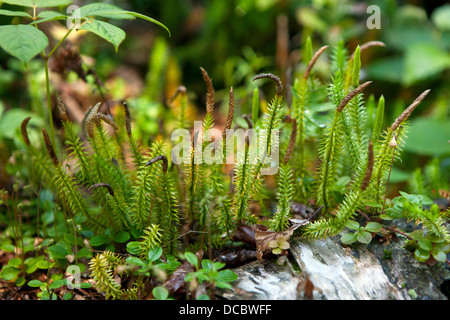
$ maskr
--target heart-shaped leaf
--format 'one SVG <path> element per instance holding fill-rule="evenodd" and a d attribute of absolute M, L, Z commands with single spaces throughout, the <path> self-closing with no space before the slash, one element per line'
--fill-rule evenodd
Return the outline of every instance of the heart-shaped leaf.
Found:
<path fill-rule="evenodd" d="M 25 63 L 30 60 L 45 49 L 48 45 L 48 39 L 44 33 L 31 25 L 6 25 L 4 26 L 0 26 L 0 46 L 7 52 Z"/>

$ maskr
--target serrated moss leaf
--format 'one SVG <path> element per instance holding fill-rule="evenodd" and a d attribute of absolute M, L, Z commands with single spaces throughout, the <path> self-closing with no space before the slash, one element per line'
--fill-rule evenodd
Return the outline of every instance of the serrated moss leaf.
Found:
<path fill-rule="evenodd" d="M 125 32 L 121 29 L 109 23 L 102 21 L 96 20 L 92 20 L 80 26 L 80 29 L 88 31 L 93 33 L 99 36 L 114 45 L 116 52 L 119 46 L 125 38 L 126 36 Z"/>
<path fill-rule="evenodd" d="M 0 26 L 0 47 L 13 56 L 26 63 L 46 48 L 48 44 L 48 39 L 44 33 L 31 25 L 7 25 L 3 26 Z"/>

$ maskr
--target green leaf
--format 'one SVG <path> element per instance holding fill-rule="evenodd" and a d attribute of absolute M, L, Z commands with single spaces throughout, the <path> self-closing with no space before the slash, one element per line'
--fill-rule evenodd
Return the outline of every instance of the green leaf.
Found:
<path fill-rule="evenodd" d="M 99 236 L 93 236 L 90 241 L 90 244 L 93 246 L 100 246 L 108 242 L 109 242 L 109 240 L 106 236 L 102 235 L 97 235 Z"/>
<path fill-rule="evenodd" d="M 75 245 L 81 246 L 83 243 L 83 239 L 79 237 L 75 237 L 75 235 L 73 234 L 65 234 L 64 236 L 64 240 L 71 245 Z"/>
<path fill-rule="evenodd" d="M 148 258 L 150 262 L 153 262 L 160 258 L 163 252 L 161 247 L 156 247 L 156 248 L 149 250 L 148 254 Z"/>
<path fill-rule="evenodd" d="M 367 244 L 371 242 L 372 238 L 372 235 L 368 232 L 364 231 L 364 232 L 357 234 L 356 239 L 361 243 Z"/>
<path fill-rule="evenodd" d="M 134 255 L 139 255 L 141 252 L 141 244 L 137 241 L 132 241 L 127 244 L 127 252 Z"/>
<path fill-rule="evenodd" d="M 54 245 L 49 247 L 48 249 L 53 258 L 58 259 L 65 259 L 66 255 L 70 254 L 69 253 L 64 247 L 58 244 L 56 244 Z"/>
<path fill-rule="evenodd" d="M 77 258 L 92 258 L 93 254 L 92 253 L 89 249 L 85 248 L 83 248 L 79 250 L 76 255 Z"/>
<path fill-rule="evenodd" d="M 169 294 L 168 290 L 166 288 L 162 286 L 158 286 L 153 289 L 152 292 L 153 295 L 156 300 L 165 300 L 168 298 Z"/>
<path fill-rule="evenodd" d="M 450 145 L 448 142 L 448 137 L 450 137 L 450 127 L 445 119 L 438 119 L 422 117 L 411 121 L 408 131 L 408 135 L 405 139 L 405 145 L 404 150 L 417 154 L 441 157 L 439 156 L 450 155 Z"/>
<path fill-rule="evenodd" d="M 0 26 L 0 46 L 8 53 L 17 58 L 25 63 L 27 62 L 44 50 L 48 45 L 48 40 L 46 36 L 43 32 L 32 26 L 28 25 L 8 25 L 4 26 Z"/>
<path fill-rule="evenodd" d="M 87 282 L 84 282 L 80 284 L 80 288 L 85 289 L 92 288 L 93 286 L 92 284 Z"/>
<path fill-rule="evenodd" d="M 394 219 L 390 216 L 386 214 L 380 214 L 382 215 L 378 216 L 384 220 L 392 220 Z"/>
<path fill-rule="evenodd" d="M 70 300 L 72 298 L 72 294 L 71 292 L 67 292 L 67 293 L 63 295 L 63 300 Z"/>
<path fill-rule="evenodd" d="M 213 262 L 214 268 L 214 270 L 219 270 L 226 266 L 227 265 L 223 262 L 217 261 L 218 262 Z"/>
<path fill-rule="evenodd" d="M 41 18 L 38 20 L 34 21 L 30 23 L 31 25 L 40 23 L 52 21 L 63 20 L 67 19 L 67 15 L 65 15 L 59 12 L 53 11 L 43 11 L 38 14 L 37 18 Z"/>
<path fill-rule="evenodd" d="M 414 251 L 414 256 L 417 261 L 421 262 L 425 262 L 429 259 L 430 255 L 430 252 L 428 251 L 423 250 L 419 248 Z"/>
<path fill-rule="evenodd" d="M 280 248 L 276 248 L 272 250 L 272 253 L 275 254 L 280 254 L 284 251 Z"/>
<path fill-rule="evenodd" d="M 438 7 L 432 12 L 431 19 L 438 29 L 443 30 L 450 31 L 450 4 L 448 4 Z"/>
<path fill-rule="evenodd" d="M 423 237 L 423 230 L 414 230 L 413 232 L 409 233 L 409 235 L 413 240 L 417 241 Z"/>
<path fill-rule="evenodd" d="M 385 81 L 383 82 L 397 83 L 401 82 L 404 67 L 403 64 L 403 57 L 399 56 L 392 56 L 394 57 L 389 57 L 375 61 L 368 66 L 367 70 L 368 74 L 367 77 L 371 79 Z"/>
<path fill-rule="evenodd" d="M 50 265 L 48 261 L 46 260 L 41 260 L 36 263 L 36 267 L 40 269 L 48 269 Z"/>
<path fill-rule="evenodd" d="M 228 269 L 226 270 L 219 271 L 218 275 L 217 280 L 223 282 L 232 282 L 237 280 L 238 279 L 238 275 L 234 272 L 231 270 Z"/>
<path fill-rule="evenodd" d="M 444 252 L 445 253 L 449 252 L 450 250 L 450 244 L 445 242 L 441 242 L 443 243 L 439 243 L 435 244 L 435 249 L 437 249 Z"/>
<path fill-rule="evenodd" d="M 116 6 L 108 4 L 100 3 L 94 3 L 83 6 L 80 9 L 81 18 L 94 17 L 100 17 L 114 19 L 130 19 L 139 18 L 153 23 L 163 28 L 167 31 L 170 37 L 171 34 L 168 28 L 163 24 L 157 20 L 142 14 L 136 12 L 124 10 Z"/>
<path fill-rule="evenodd" d="M 207 259 L 203 259 L 201 262 L 202 268 L 205 269 L 210 270 L 214 270 L 214 264 L 211 260 Z"/>
<path fill-rule="evenodd" d="M 8 263 L 9 266 L 17 268 L 21 268 L 20 267 L 22 263 L 22 259 L 20 258 L 13 258 L 9 260 Z"/>
<path fill-rule="evenodd" d="M 92 20 L 80 26 L 80 29 L 88 31 L 93 33 L 104 39 L 114 45 L 116 52 L 119 46 L 126 36 L 125 32 L 121 29 L 109 23 L 102 21 L 96 20 Z"/>
<path fill-rule="evenodd" d="M 138 18 L 151 22 L 163 28 L 168 32 L 169 36 L 171 36 L 170 30 L 163 24 L 160 22 L 154 19 L 142 14 L 130 11 L 124 11 L 125 13 Z"/>
<path fill-rule="evenodd" d="M 410 289 L 408 290 L 408 294 L 413 300 L 414 298 L 414 300 L 418 298 L 418 296 L 415 290 L 414 289 Z"/>
<path fill-rule="evenodd" d="M 313 9 L 305 6 L 301 10 L 297 10 L 296 15 L 297 21 L 298 21 L 304 26 L 313 30 L 320 32 L 326 32 L 326 31 L 328 27 L 326 22 L 321 19 L 316 10 Z"/>
<path fill-rule="evenodd" d="M 116 6 L 110 4 L 102 3 L 93 3 L 80 7 L 80 17 L 83 18 L 96 17 L 100 17 L 114 19 L 134 19 L 134 17 L 126 13 L 126 11 Z"/>
<path fill-rule="evenodd" d="M 20 270 L 17 269 L 13 267 L 6 265 L 8 266 L 3 267 L 0 273 L 0 278 L 1 278 L 7 281 L 11 281 L 17 278 L 19 274 Z"/>
<path fill-rule="evenodd" d="M 358 230 L 360 226 L 358 222 L 353 220 L 349 220 L 345 225 L 347 227 L 354 230 Z"/>
<path fill-rule="evenodd" d="M 39 261 L 43 261 L 46 258 L 43 256 L 38 256 L 36 257 L 30 257 L 25 260 L 26 270 L 27 273 L 30 274 L 35 272 L 38 268 L 38 263 Z"/>
<path fill-rule="evenodd" d="M 216 284 L 216 286 L 222 289 L 231 289 L 232 287 L 232 285 L 228 284 L 230 283 L 218 281 L 214 284 Z"/>
<path fill-rule="evenodd" d="M 114 235 L 114 241 L 119 243 L 123 243 L 129 240 L 130 239 L 130 235 L 129 233 L 125 231 L 122 231 Z"/>
<path fill-rule="evenodd" d="M 136 257 L 128 257 L 126 260 L 127 263 L 139 266 L 145 266 L 146 264 L 140 259 Z"/>
<path fill-rule="evenodd" d="M 344 244 L 350 244 L 356 241 L 357 239 L 355 234 L 353 233 L 346 233 L 341 236 L 341 242 Z"/>
<path fill-rule="evenodd" d="M 49 286 L 50 289 L 55 289 L 59 288 L 64 285 L 66 284 L 66 279 L 59 279 L 57 280 L 52 282 Z"/>
<path fill-rule="evenodd" d="M 28 282 L 27 285 L 31 287 L 39 287 L 43 285 L 44 283 L 38 280 L 32 280 Z"/>
<path fill-rule="evenodd" d="M 25 277 L 21 277 L 23 276 L 19 277 L 15 280 L 15 285 L 19 287 L 23 286 L 26 282 L 26 281 Z"/>
<path fill-rule="evenodd" d="M 374 222 L 368 222 L 365 228 L 366 231 L 373 232 L 380 232 L 382 228 L 382 225 L 378 223 Z"/>
<path fill-rule="evenodd" d="M 450 55 L 444 50 L 443 50 L 436 45 L 431 43 L 417 43 L 407 47 L 405 55 L 405 65 L 403 83 L 408 86 L 420 81 L 427 79 L 449 68 L 450 66 Z"/>
<path fill-rule="evenodd" d="M 429 239 L 425 238 L 421 238 L 418 242 L 419 247 L 422 249 L 427 251 L 431 251 L 433 248 L 433 244 Z"/>
<path fill-rule="evenodd" d="M 442 262 L 446 262 L 447 258 L 447 256 L 443 251 L 437 250 L 433 250 L 432 253 L 433 256 L 437 261 Z"/>
<path fill-rule="evenodd" d="M 185 257 L 188 262 L 195 266 L 196 269 L 198 266 L 198 260 L 194 253 L 189 252 L 185 252 Z"/>
<path fill-rule="evenodd" d="M 25 17 L 32 18 L 32 16 L 26 12 L 20 11 L 15 11 L 0 9 L 0 15 L 13 16 L 21 17 Z"/>
<path fill-rule="evenodd" d="M 3 243 L 2 245 L 1 243 L 0 249 L 6 252 L 14 252 L 15 248 L 15 246 L 13 244 L 9 243 Z M 0 124 L 0 132 L 2 127 L 1 125 L 1 121 Z"/>
<path fill-rule="evenodd" d="M 1 2 L 19 6 L 32 7 L 36 6 L 37 7 L 50 7 L 65 6 L 73 2 L 71 1 L 73 0 L 2 0 Z"/>

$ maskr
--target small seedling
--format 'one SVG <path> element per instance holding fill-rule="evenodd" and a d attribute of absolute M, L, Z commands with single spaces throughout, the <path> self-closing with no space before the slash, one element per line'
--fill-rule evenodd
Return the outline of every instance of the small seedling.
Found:
<path fill-rule="evenodd" d="M 347 222 L 346 227 L 356 231 L 352 233 L 346 233 L 341 236 L 341 241 L 345 244 L 349 244 L 353 243 L 357 241 L 361 243 L 366 244 L 370 243 L 372 239 L 372 234 L 376 234 L 382 230 L 382 225 L 378 223 L 374 222 L 368 222 L 363 228 L 357 221 L 351 220 Z"/>

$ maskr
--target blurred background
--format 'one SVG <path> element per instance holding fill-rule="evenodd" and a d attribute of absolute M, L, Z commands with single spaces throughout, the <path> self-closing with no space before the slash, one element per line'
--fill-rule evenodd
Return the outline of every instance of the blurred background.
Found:
<path fill-rule="evenodd" d="M 58 69 L 57 58 L 52 65 L 52 89 L 62 94 L 73 120 L 80 122 L 84 111 L 98 100 L 100 94 L 107 95 L 109 99 L 128 99 L 132 106 L 140 137 L 153 137 L 161 132 L 161 119 L 170 107 L 168 101 L 177 87 L 183 84 L 187 89 L 194 116 L 198 118 L 203 111 L 206 91 L 199 67 L 206 69 L 213 80 L 218 104 L 226 103 L 230 87 L 234 88 L 240 114 L 249 112 L 254 84 L 251 80 L 256 73 L 269 72 L 279 75 L 288 86 L 289 79 L 304 66 L 301 49 L 307 37 L 311 36 L 314 52 L 324 45 L 332 47 L 343 40 L 350 54 L 360 44 L 375 40 L 384 42 L 386 47 L 371 47 L 362 54 L 361 81 L 371 80 L 375 82 L 365 92 L 367 98 L 378 100 L 382 93 L 386 100 L 385 126 L 389 125 L 426 88 L 432 91 L 411 117 L 409 132 L 401 162 L 396 162 L 390 182 L 399 189 L 437 195 L 438 190 L 448 190 L 450 174 L 450 53 L 450 5 L 442 1 L 405 1 L 383 0 L 376 1 L 300 0 L 130 0 L 126 1 L 102 1 L 145 14 L 162 22 L 171 30 L 171 38 L 162 28 L 142 20 L 113 22 L 126 31 L 127 36 L 116 54 L 113 46 L 92 34 L 72 33 L 68 40 L 72 49 L 81 53 L 84 67 L 95 71 L 82 82 L 73 71 L 62 74 Z M 41 58 L 35 58 L 26 67 L 0 49 L 0 152 L 1 156 L 0 189 L 10 175 L 20 170 L 20 161 L 17 156 L 23 147 L 18 130 L 21 121 L 31 113 L 36 128 L 46 121 L 45 109 L 41 103 L 45 101 L 44 78 Z M 319 60 L 313 71 L 324 82 L 330 81 L 329 69 L 330 49 Z M 42 28 L 56 43 L 65 32 L 65 23 L 45 23 Z M 375 5 L 380 9 L 379 16 L 380 28 L 369 29 L 367 23 L 373 14 L 367 12 L 368 5 Z M 427 190 L 414 190 L 415 186 L 410 182 L 412 175 L 426 180 Z M 0 16 L 0 24 L 16 23 L 13 17 Z M 225 106 L 219 106 L 217 113 L 226 114 Z M 73 1 L 81 7 L 91 1 Z M 99 92 L 95 82 L 100 81 L 103 92 Z M 18 9 L 3 3 L 2 9 Z"/>

